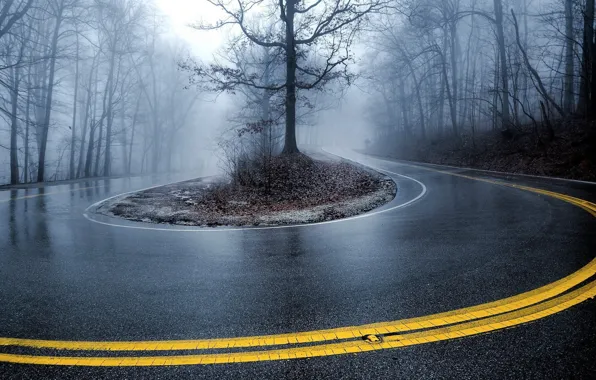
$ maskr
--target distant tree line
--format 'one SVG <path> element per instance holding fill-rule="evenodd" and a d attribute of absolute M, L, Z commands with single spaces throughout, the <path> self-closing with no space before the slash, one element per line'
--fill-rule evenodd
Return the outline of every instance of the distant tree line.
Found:
<path fill-rule="evenodd" d="M 596 119 L 596 52 L 594 46 L 594 0 L 399 0 L 400 12 L 379 18 L 368 49 L 367 70 L 368 88 L 371 95 L 368 101 L 368 117 L 375 126 L 377 138 L 397 134 L 402 142 L 416 142 L 434 140 L 443 137 L 463 138 L 484 130 L 501 131 L 503 137 L 512 138 L 523 125 L 534 125 L 536 133 L 544 141 L 554 138 L 552 120 Z"/>
<path fill-rule="evenodd" d="M 177 61 L 189 53 L 182 42 L 163 39 L 162 17 L 150 2 L 139 0 L 2 0 L 0 7 L 0 134 L 5 130 L 10 136 L 9 142 L 0 139 L 0 155 L 7 150 L 10 157 L 10 183 L 106 176 L 116 173 L 149 172 L 172 169 L 172 159 L 177 153 L 176 141 L 180 138 L 180 130 L 187 127 L 196 108 L 199 93 L 183 90 L 189 77 L 178 70 Z"/>

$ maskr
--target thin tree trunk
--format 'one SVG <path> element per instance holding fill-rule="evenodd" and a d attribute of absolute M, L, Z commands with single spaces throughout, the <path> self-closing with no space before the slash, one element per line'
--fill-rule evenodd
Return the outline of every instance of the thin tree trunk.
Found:
<path fill-rule="evenodd" d="M 25 115 L 25 124 L 26 122 L 25 131 L 24 146 L 25 148 L 24 153 L 23 182 L 26 183 L 28 182 L 29 168 L 29 144 L 30 122 L 31 124 L 30 117 L 30 109 L 31 91 L 32 90 L 28 89 L 27 94 L 26 106 Z M 30 78 L 31 66 L 29 66 L 28 71 L 28 81 L 27 79 L 28 87 L 30 84 Z"/>
<path fill-rule="evenodd" d="M 472 40 L 473 34 L 475 30 L 475 22 L 474 24 L 475 18 L 473 13 L 471 16 L 471 23 L 470 32 L 468 38 L 466 53 L 465 65 L 466 67 L 465 71 L 464 86 L 464 96 L 467 97 L 469 89 L 469 82 L 470 58 L 470 54 L 472 46 Z M 468 108 L 468 102 L 464 100 L 462 119 L 465 122 L 467 116 Z"/>
<path fill-rule="evenodd" d="M 444 113 L 445 91 L 446 84 L 445 80 L 443 70 L 441 70 L 440 80 L 439 102 L 438 107 L 437 128 L 438 136 L 441 137 L 443 132 L 444 118 Z"/>
<path fill-rule="evenodd" d="M 18 103 L 20 75 L 20 68 L 17 66 L 10 69 L 12 82 L 11 91 L 11 117 L 10 140 L 10 166 L 11 184 L 18 184 L 20 178 L 19 174 L 18 155 L 18 142 L 17 138 L 18 134 Z"/>
<path fill-rule="evenodd" d="M 77 105 L 78 100 L 79 66 L 79 39 L 77 33 L 76 38 L 75 77 L 73 104 L 73 112 L 71 130 L 71 147 L 70 151 L 69 172 L 69 178 L 74 180 L 75 176 L 75 160 L 74 162 L 76 143 L 76 127 Z"/>
<path fill-rule="evenodd" d="M 140 101 L 141 97 L 139 96 L 137 100 L 133 117 L 131 134 L 130 143 L 128 154 L 128 166 L 126 171 L 127 175 L 131 173 L 132 157 L 133 148 L 137 119 L 140 103 Z"/>
<path fill-rule="evenodd" d="M 455 102 L 454 103 L 447 72 L 447 66 L 446 61 L 443 55 L 442 64 L 443 74 L 445 81 L 445 88 L 447 92 L 447 96 L 450 110 L 452 125 L 453 134 L 456 136 L 459 136 L 457 125 Z"/>
<path fill-rule="evenodd" d="M 555 109 L 562 115 L 560 116 L 566 117 L 565 112 L 550 96 L 546 90 L 540 77 L 538 73 L 531 65 L 528 58 L 526 53 L 521 44 L 519 33 L 519 29 L 516 16 L 513 10 L 510 11 L 513 17 L 515 31 L 516 33 L 516 41 L 521 53 L 527 68 L 530 72 L 537 83 L 539 91 L 544 98 L 547 102 L 552 104 Z"/>
<path fill-rule="evenodd" d="M 96 118 L 97 114 L 97 101 L 96 97 L 98 84 L 98 80 L 99 64 L 96 69 L 95 76 L 94 96 L 93 107 L 93 111 L 90 128 L 90 133 L 87 151 L 85 166 L 85 177 L 90 177 L 91 175 L 92 160 L 93 156 L 94 142 L 95 129 L 97 128 L 97 122 Z"/>
<path fill-rule="evenodd" d="M 104 175 L 109 176 L 111 173 L 111 141 L 112 135 L 113 113 L 113 96 L 115 89 L 113 83 L 115 60 L 115 47 L 114 45 L 111 53 L 110 70 L 108 80 L 109 86 L 106 88 L 109 92 L 108 96 L 107 113 L 106 143 L 105 155 L 104 168 Z"/>
<path fill-rule="evenodd" d="M 403 78 L 400 78 L 400 85 L 398 86 L 400 94 L 400 102 L 402 110 L 402 115 L 404 126 L 404 130 L 407 138 L 410 138 L 412 134 L 409 119 L 408 110 L 408 106 L 406 102 L 406 98 L 404 89 L 405 85 Z"/>
<path fill-rule="evenodd" d="M 577 109 L 579 114 L 592 118 L 596 114 L 596 110 L 594 108 L 594 100 L 589 98 L 596 96 L 593 92 L 591 95 L 591 83 L 593 76 L 593 62 L 592 57 L 594 53 L 594 12 L 595 8 L 594 4 L 594 0 L 586 0 L 586 9 L 584 15 L 583 46 L 582 59 L 582 74 L 580 84 L 580 91 Z M 592 103 L 592 107 L 588 106 Z"/>
<path fill-rule="evenodd" d="M 566 49 L 565 54 L 565 67 L 564 90 L 563 108 L 567 114 L 573 112 L 574 100 L 574 60 L 573 43 L 574 39 L 573 32 L 573 7 L 572 0 L 565 0 L 565 18 L 566 22 L 565 35 L 566 33 L 565 45 Z"/>
<path fill-rule="evenodd" d="M 457 31 L 455 22 L 453 22 L 450 27 L 450 35 L 451 39 L 450 48 L 450 56 L 452 73 L 452 107 L 456 110 L 452 115 L 454 125 L 457 125 L 457 115 L 458 93 L 457 58 Z"/>
<path fill-rule="evenodd" d="M 510 127 L 509 104 L 508 74 L 506 53 L 504 36 L 503 19 L 502 0 L 494 0 L 494 6 L 497 34 L 497 40 L 499 52 L 502 88 L 502 128 L 508 131 Z"/>

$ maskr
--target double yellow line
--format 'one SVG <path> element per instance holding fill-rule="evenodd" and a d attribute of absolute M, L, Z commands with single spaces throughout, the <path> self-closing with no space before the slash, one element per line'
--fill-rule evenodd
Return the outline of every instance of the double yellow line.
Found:
<path fill-rule="evenodd" d="M 33 350 L 61 350 L 70 355 L 74 352 L 95 351 L 105 356 L 55 356 L 0 353 L 0 362 L 28 364 L 82 366 L 154 366 L 212 364 L 281 360 L 346 354 L 402 347 L 481 334 L 506 328 L 533 321 L 559 312 L 596 296 L 596 281 L 587 282 L 596 272 L 596 258 L 581 269 L 557 281 L 534 290 L 496 301 L 452 311 L 414 318 L 356 326 L 296 333 L 217 339 L 116 342 L 64 341 L 6 338 L 0 338 L 0 347 L 23 347 Z M 577 198 L 540 189 L 467 176 L 450 172 L 443 173 L 520 189 L 556 198 L 580 207 L 596 216 L 596 204 Z M 134 352 L 137 356 L 108 356 L 107 352 Z M 175 353 L 181 351 L 206 351 L 210 352 L 180 355 Z M 138 355 L 159 350 L 161 355 Z"/>

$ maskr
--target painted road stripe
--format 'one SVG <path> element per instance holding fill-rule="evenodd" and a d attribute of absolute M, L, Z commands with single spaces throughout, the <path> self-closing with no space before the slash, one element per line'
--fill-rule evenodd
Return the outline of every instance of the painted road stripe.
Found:
<path fill-rule="evenodd" d="M 339 328 L 293 333 L 232 338 L 192 340 L 134 341 L 115 341 L 109 342 L 44 340 L 12 338 L 0 338 L 0 346 L 17 346 L 41 349 L 82 350 L 105 351 L 160 351 L 217 349 L 255 347 L 321 342 L 351 339 L 370 334 L 379 334 L 404 332 L 453 324 L 510 312 L 536 304 L 557 296 L 574 287 L 596 274 L 596 258 L 579 270 L 559 280 L 539 288 L 511 297 L 479 305 L 431 315 L 394 321 L 382 322 L 357 326 L 348 326 Z"/>
<path fill-rule="evenodd" d="M 482 334 L 515 326 L 537 320 L 564 310 L 596 296 L 596 280 L 573 291 L 546 302 L 509 313 L 479 320 L 410 334 L 388 336 L 376 343 L 370 343 L 361 339 L 331 344 L 273 350 L 212 354 L 141 357 L 81 357 L 41 356 L 10 354 L 0 354 L 0 361 L 24 364 L 80 366 L 148 366 L 197 365 L 283 360 L 338 355 L 397 348 Z"/>
<path fill-rule="evenodd" d="M 572 204 L 582 208 L 596 217 L 596 204 L 579 198 L 559 193 L 538 188 L 531 187 L 507 182 L 491 180 L 447 171 L 434 169 L 416 165 L 408 164 L 401 164 L 403 165 L 435 172 L 464 178 L 472 180 L 484 182 L 502 186 L 506 186 L 540 194 L 549 196 Z"/>
<path fill-rule="evenodd" d="M 560 295 L 594 275 L 596 267 L 596 258 L 586 266 L 564 278 L 542 287 L 519 295 L 488 303 L 458 310 L 405 320 L 298 333 L 236 338 L 196 340 L 128 342 L 79 342 L 0 338 L 0 345 L 73 350 L 123 351 L 148 350 L 222 349 L 236 347 L 257 347 L 306 343 L 323 343 L 313 346 L 251 352 L 179 356 L 96 358 L 34 356 L 7 354 L 0 354 L 0 361 L 35 364 L 80 365 L 86 366 L 211 364 L 250 361 L 291 359 L 301 357 L 312 357 L 399 347 L 484 333 L 528 322 L 559 312 L 596 295 L 596 281 L 564 295 Z M 596 204 L 581 199 L 540 189 L 420 167 L 424 169 L 537 193 L 553 197 L 581 207 L 596 217 Z M 358 338 L 368 334 L 377 335 L 392 334 L 379 343 L 370 343 Z M 401 335 L 394 334 L 429 328 L 429 330 Z M 338 340 L 346 340 L 338 343 L 324 343 Z"/>

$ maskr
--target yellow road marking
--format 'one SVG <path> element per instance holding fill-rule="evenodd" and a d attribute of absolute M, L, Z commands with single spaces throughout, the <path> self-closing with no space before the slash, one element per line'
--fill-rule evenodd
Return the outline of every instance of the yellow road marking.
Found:
<path fill-rule="evenodd" d="M 151 357 L 84 357 L 40 356 L 11 354 L 0 354 L 0 361 L 23 364 L 85 366 L 158 366 L 214 364 L 282 360 L 337 355 L 403 347 L 476 335 L 507 328 L 537 320 L 564 310 L 596 296 L 596 280 L 587 285 L 551 300 L 526 308 L 480 320 L 444 327 L 436 328 L 420 332 L 386 337 L 382 340 L 371 342 L 360 339 L 336 343 L 285 349 L 196 355 L 155 356 Z"/>
<path fill-rule="evenodd" d="M 173 356 L 143 357 L 59 357 L 0 354 L 0 360 L 16 363 L 101 366 L 209 364 L 267 360 L 277 360 L 301 357 L 312 357 L 399 347 L 477 334 L 500 329 L 542 318 L 570 307 L 596 295 L 596 281 L 560 297 L 560 295 L 594 275 L 596 271 L 596 258 L 581 269 L 562 279 L 534 290 L 500 300 L 462 309 L 420 317 L 395 321 L 306 332 L 236 338 L 188 340 L 123 342 L 87 342 L 0 338 L 0 346 L 24 346 L 38 349 L 45 348 L 71 350 L 126 351 L 223 349 L 237 347 L 257 347 L 306 343 L 321 343 L 314 346 L 252 352 Z M 535 188 L 479 178 L 412 165 L 408 165 L 442 173 L 520 189 L 553 197 L 578 206 L 596 216 L 596 205 L 588 201 L 558 193 Z M 425 331 L 386 337 L 379 342 L 371 343 L 359 338 L 365 335 L 379 335 L 431 328 Z M 339 340 L 344 342 L 325 343 Z"/>
<path fill-rule="evenodd" d="M 192 350 L 238 348 L 309 343 L 350 339 L 367 335 L 374 335 L 409 331 L 448 325 L 496 315 L 513 311 L 539 303 L 550 298 L 555 297 L 579 284 L 596 274 L 596 258 L 579 270 L 559 280 L 539 288 L 514 296 L 483 304 L 431 315 L 394 321 L 376 323 L 357 326 L 349 326 L 332 329 L 293 333 L 232 338 L 192 340 L 136 341 L 114 341 L 110 342 L 45 340 L 14 338 L 0 338 L 0 346 L 18 346 L 42 349 L 83 350 L 104 351 L 153 351 Z"/>

